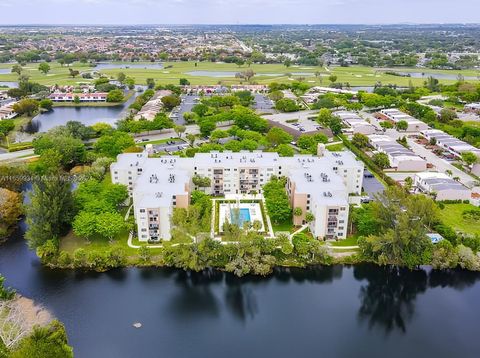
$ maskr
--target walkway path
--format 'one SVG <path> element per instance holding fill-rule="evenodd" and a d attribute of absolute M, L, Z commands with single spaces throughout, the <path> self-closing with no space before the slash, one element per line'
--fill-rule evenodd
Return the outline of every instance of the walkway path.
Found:
<path fill-rule="evenodd" d="M 293 237 L 297 234 L 301 232 L 307 228 L 308 228 L 309 224 L 306 224 L 302 226 L 297 230 L 291 234 L 289 236 L 289 240 L 291 241 Z"/>
<path fill-rule="evenodd" d="M 33 149 L 25 149 L 27 150 L 22 150 L 14 152 L 9 152 L 0 154 L 0 161 L 6 161 L 15 160 L 20 158 L 25 159 L 30 156 L 34 156 L 34 152 Z"/>
<path fill-rule="evenodd" d="M 339 249 L 344 250 L 354 250 L 359 249 L 359 246 L 334 246 L 330 244 L 327 243 L 327 247 L 328 247 L 335 250 Z"/>

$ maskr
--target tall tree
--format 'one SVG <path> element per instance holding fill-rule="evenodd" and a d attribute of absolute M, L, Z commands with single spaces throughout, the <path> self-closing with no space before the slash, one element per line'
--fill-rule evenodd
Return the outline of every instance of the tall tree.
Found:
<path fill-rule="evenodd" d="M 46 75 L 50 70 L 51 69 L 49 64 L 47 62 L 44 62 L 40 63 L 38 68 L 40 72 L 44 73 Z"/>
<path fill-rule="evenodd" d="M 70 182 L 69 182 L 58 176 L 53 175 L 46 178 L 42 178 L 34 183 L 31 195 L 31 202 L 26 208 L 26 220 L 28 227 L 25 236 L 27 240 L 29 247 L 36 248 L 42 245 L 48 240 L 58 238 L 63 231 L 71 222 L 74 212 L 74 208 Z"/>

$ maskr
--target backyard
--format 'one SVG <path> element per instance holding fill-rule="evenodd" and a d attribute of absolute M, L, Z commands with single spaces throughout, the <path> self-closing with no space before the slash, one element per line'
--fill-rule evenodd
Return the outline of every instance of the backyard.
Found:
<path fill-rule="evenodd" d="M 463 216 L 463 212 L 473 210 L 479 210 L 476 206 L 469 204 L 465 204 L 445 204 L 444 209 L 440 210 L 440 217 L 444 224 L 453 228 L 454 230 L 463 232 L 467 234 L 471 234 L 473 235 L 480 234 L 480 226 L 478 221 L 466 220 Z"/>

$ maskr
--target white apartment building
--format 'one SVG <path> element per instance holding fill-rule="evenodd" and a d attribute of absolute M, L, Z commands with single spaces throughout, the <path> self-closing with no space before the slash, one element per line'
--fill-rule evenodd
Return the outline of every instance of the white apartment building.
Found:
<path fill-rule="evenodd" d="M 379 112 L 387 118 L 395 123 L 402 121 L 407 122 L 408 126 L 406 132 L 419 132 L 425 130 L 429 128 L 426 123 L 415 118 L 397 109 L 384 109 Z"/>
<path fill-rule="evenodd" d="M 364 165 L 349 152 L 330 152 L 320 149 L 319 156 L 303 155 L 292 157 L 281 157 L 276 153 L 256 152 L 225 152 L 197 153 L 194 158 L 183 158 L 171 156 L 156 158 L 148 158 L 146 153 L 128 153 L 119 155 L 116 162 L 111 165 L 112 182 L 126 185 L 133 200 L 140 241 L 163 239 L 170 240 L 170 217 L 174 207 L 188 207 L 190 193 L 194 186 L 191 179 L 195 176 L 210 178 L 211 187 L 199 188 L 212 195 L 217 195 L 262 193 L 262 187 L 273 175 L 288 177 L 287 189 L 293 207 L 301 207 L 302 215 L 293 219 L 297 226 L 305 222 L 305 214 L 310 211 L 316 218 L 310 225 L 314 236 L 320 238 L 345 238 L 347 233 L 348 209 L 349 193 L 359 195 L 362 189 Z"/>
<path fill-rule="evenodd" d="M 91 93 L 72 93 L 74 92 L 63 93 L 52 93 L 49 97 L 52 101 L 57 102 L 74 102 L 77 96 L 80 102 L 105 102 L 107 99 L 108 93 L 101 92 Z"/>

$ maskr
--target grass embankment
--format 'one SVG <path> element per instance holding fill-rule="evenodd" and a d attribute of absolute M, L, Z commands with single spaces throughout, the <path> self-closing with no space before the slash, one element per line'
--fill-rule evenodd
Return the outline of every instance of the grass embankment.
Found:
<path fill-rule="evenodd" d="M 440 218 L 444 224 L 452 228 L 457 231 L 460 231 L 466 234 L 480 235 L 480 226 L 478 222 L 470 220 L 465 220 L 462 215 L 464 211 L 473 210 L 479 210 L 476 206 L 469 204 L 445 204 L 444 209 L 440 209 Z"/>
<path fill-rule="evenodd" d="M 164 68 L 133 68 L 97 69 L 86 64 L 76 63 L 69 66 L 62 66 L 56 62 L 50 63 L 51 71 L 46 75 L 38 71 L 38 63 L 31 63 L 24 67 L 24 71 L 32 81 L 47 85 L 74 85 L 80 83 L 92 83 L 94 79 L 85 79 L 80 77 L 72 78 L 69 74 L 69 67 L 81 72 L 92 71 L 99 71 L 113 78 L 120 72 L 134 78 L 138 84 L 146 84 L 146 78 L 153 78 L 158 84 L 178 84 L 180 78 L 186 78 L 194 85 L 204 84 L 211 85 L 221 82 L 227 85 L 240 83 L 240 80 L 233 76 L 217 77 L 192 75 L 188 72 L 200 71 L 241 72 L 251 68 L 256 74 L 252 81 L 262 84 L 268 84 L 272 82 L 290 83 L 293 79 L 304 78 L 307 84 L 329 86 L 328 77 L 332 74 L 337 76 L 337 82 L 348 82 L 352 86 L 372 86 L 379 81 L 386 84 L 395 84 L 399 86 L 408 86 L 410 81 L 416 86 L 422 86 L 425 78 L 402 77 L 384 74 L 390 69 L 382 69 L 362 66 L 340 67 L 332 67 L 327 70 L 323 67 L 305 66 L 292 66 L 288 68 L 281 64 L 259 64 L 245 65 L 240 67 L 235 64 L 189 61 L 187 62 L 164 62 Z M 456 77 L 459 73 L 466 77 L 474 77 L 477 73 L 473 70 L 437 70 L 409 68 L 396 68 L 395 71 L 406 72 L 425 72 L 425 74 L 447 74 Z M 0 81 L 17 81 L 17 73 L 0 75 Z M 449 80 L 441 79 L 441 83 L 455 83 L 456 79 Z M 0 68 L 11 68 L 13 64 L 0 64 Z M 317 71 L 321 73 L 320 79 L 314 75 Z M 128 63 L 121 63 L 122 66 L 128 66 Z M 146 67 L 151 63 L 145 63 Z"/>

